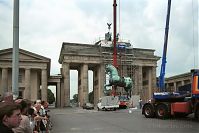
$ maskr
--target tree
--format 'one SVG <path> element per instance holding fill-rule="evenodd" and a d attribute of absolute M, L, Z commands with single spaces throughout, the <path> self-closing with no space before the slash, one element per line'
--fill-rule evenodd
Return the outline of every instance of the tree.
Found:
<path fill-rule="evenodd" d="M 94 103 L 94 92 L 93 91 L 89 93 L 89 101 L 90 103 Z"/>
<path fill-rule="evenodd" d="M 47 95 L 48 103 L 51 104 L 54 102 L 55 102 L 55 97 L 51 90 L 49 89 L 47 89 Z"/>
<path fill-rule="evenodd" d="M 73 100 L 76 104 L 78 101 L 78 94 L 74 94 L 73 96 Z"/>

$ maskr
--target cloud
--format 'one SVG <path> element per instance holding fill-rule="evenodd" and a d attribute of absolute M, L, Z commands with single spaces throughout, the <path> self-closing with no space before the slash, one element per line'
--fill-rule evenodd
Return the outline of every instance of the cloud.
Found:
<path fill-rule="evenodd" d="M 41 0 L 24 0 L 20 2 L 20 48 L 51 58 L 51 74 L 56 74 L 60 73 L 60 65 L 58 61 L 62 43 L 65 42 L 69 42 L 86 43 L 91 44 L 96 41 L 101 37 L 104 37 L 104 33 L 108 31 L 106 23 L 112 23 L 113 7 L 113 1 L 105 0 Z M 140 48 L 154 49 L 157 56 L 162 56 L 164 37 L 166 19 L 167 5 L 168 0 L 135 0 L 131 1 L 127 0 L 118 0 L 117 31 L 120 32 L 122 39 L 129 40 L 133 45 L 133 47 Z M 172 0 L 170 24 L 167 56 L 166 77 L 187 72 L 194 67 L 198 67 L 198 0 Z M 0 0 L 0 49 L 10 48 L 13 44 L 12 43 L 13 1 L 4 0 Z M 161 60 L 158 62 L 157 75 L 159 75 Z"/>

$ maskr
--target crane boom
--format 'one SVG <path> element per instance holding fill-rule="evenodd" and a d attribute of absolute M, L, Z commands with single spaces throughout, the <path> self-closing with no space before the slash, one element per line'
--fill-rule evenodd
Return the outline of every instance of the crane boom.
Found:
<path fill-rule="evenodd" d="M 166 61 L 167 63 L 166 59 L 167 49 L 168 38 L 169 26 L 170 14 L 171 4 L 171 0 L 168 0 L 167 14 L 166 21 L 165 33 L 164 40 L 163 54 L 162 59 L 161 69 L 159 79 L 159 86 L 158 86 L 161 92 L 163 91 L 167 91 L 165 89 L 164 81 L 165 79 L 165 75 Z"/>
<path fill-rule="evenodd" d="M 117 7 L 116 9 L 117 5 L 116 0 L 114 0 L 113 7 L 113 12 L 114 20 L 113 24 L 114 28 L 113 31 L 114 29 L 113 36 L 113 44 L 114 48 L 113 55 L 113 66 L 117 67 L 117 52 L 116 43 L 116 39 L 117 29 L 116 31 L 117 23 L 116 24 L 117 20 L 116 16 L 118 15 L 116 15 Z"/>

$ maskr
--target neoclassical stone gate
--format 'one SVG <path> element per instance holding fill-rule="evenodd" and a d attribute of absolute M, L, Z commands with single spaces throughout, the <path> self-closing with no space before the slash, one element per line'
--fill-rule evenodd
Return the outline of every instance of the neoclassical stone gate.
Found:
<path fill-rule="evenodd" d="M 95 106 L 100 97 L 104 95 L 103 92 L 105 80 L 105 64 L 112 63 L 112 47 L 108 47 L 100 45 L 83 44 L 73 43 L 67 43 L 63 42 L 62 46 L 59 59 L 59 63 L 62 64 L 61 72 L 62 78 L 61 89 L 60 94 L 61 92 L 61 107 L 69 106 L 70 98 L 70 70 L 78 70 L 78 100 L 81 105 L 86 102 L 88 102 L 88 70 L 93 70 L 93 80 L 94 102 Z M 156 87 L 156 72 L 157 62 L 160 58 L 156 56 L 155 57 L 154 52 L 156 50 L 146 49 L 127 48 L 125 55 L 125 63 L 123 67 L 125 68 L 123 73 L 127 76 L 133 77 L 134 85 L 132 95 L 140 95 L 144 100 L 148 100 L 151 96 L 153 91 Z"/>

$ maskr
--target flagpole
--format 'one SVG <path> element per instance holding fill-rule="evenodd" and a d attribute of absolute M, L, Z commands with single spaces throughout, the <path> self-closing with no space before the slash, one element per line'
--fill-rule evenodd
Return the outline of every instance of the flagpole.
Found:
<path fill-rule="evenodd" d="M 18 97 L 19 93 L 18 76 L 19 78 L 19 0 L 14 0 L 14 4 L 13 21 L 13 44 L 12 65 L 12 86 L 13 98 L 16 99 Z"/>

